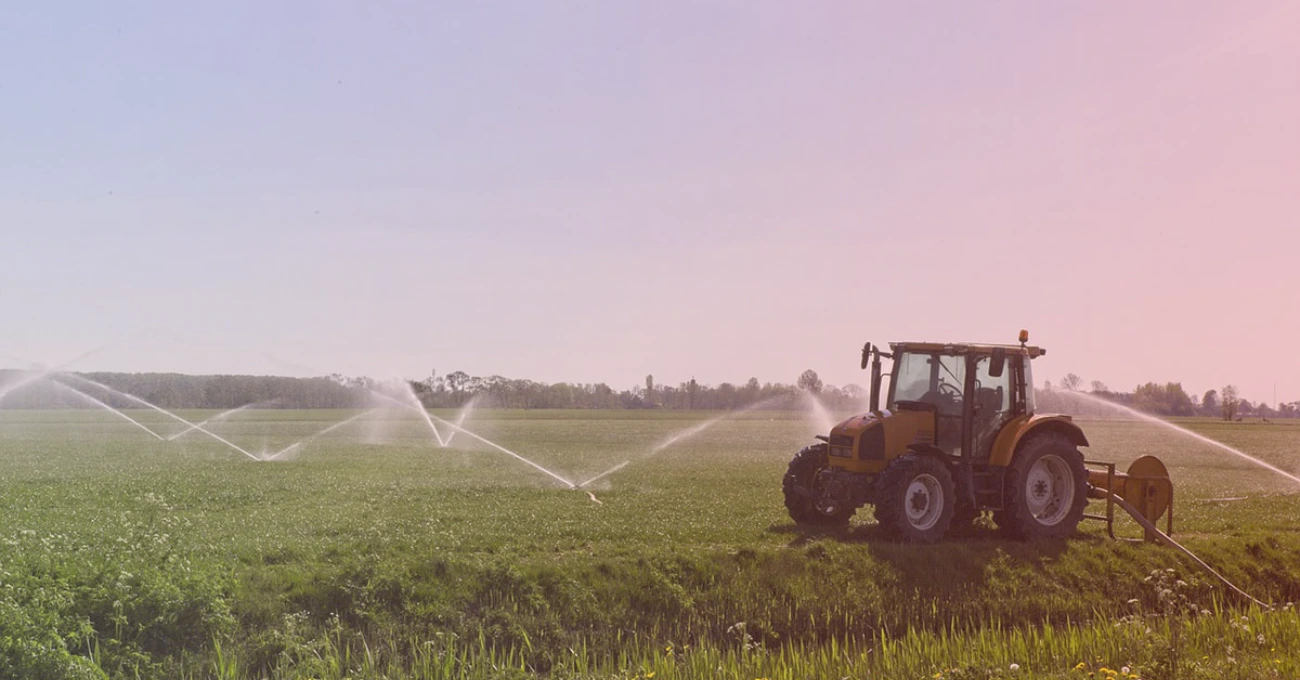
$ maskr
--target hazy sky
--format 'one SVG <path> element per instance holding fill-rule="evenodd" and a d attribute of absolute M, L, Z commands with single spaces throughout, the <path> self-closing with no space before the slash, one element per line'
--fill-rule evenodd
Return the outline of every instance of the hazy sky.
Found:
<path fill-rule="evenodd" d="M 0 14 L 0 366 L 24 359 L 58 365 L 107 342 L 72 369 L 426 376 L 431 369 L 632 386 L 652 372 L 660 382 L 792 381 L 807 367 L 834 384 L 865 381 L 856 364 L 861 343 L 911 339 L 1011 342 L 1023 326 L 1050 352 L 1035 365 L 1039 381 L 1072 371 L 1123 390 L 1148 380 L 1179 380 L 1196 393 L 1234 381 L 1251 400 L 1300 400 L 1300 6 L 1295 2 L 667 3 L 343 3 L 313 2 L 160 2 L 10 3 Z"/>

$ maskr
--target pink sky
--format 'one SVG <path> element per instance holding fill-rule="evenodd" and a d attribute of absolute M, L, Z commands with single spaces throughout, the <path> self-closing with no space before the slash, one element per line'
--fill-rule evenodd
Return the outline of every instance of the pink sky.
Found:
<path fill-rule="evenodd" d="M 1050 352 L 1036 367 L 1039 380 L 1072 372 L 1126 391 L 1144 380 L 1179 381 L 1196 394 L 1233 382 L 1253 401 L 1300 401 L 1300 272 L 1300 4 L 1037 2 L 904 5 L 741 3 L 494 5 L 493 9 L 377 8 L 331 3 L 236 3 L 203 9 L 158 2 L 20 9 L 0 34 L 0 144 L 0 230 L 7 258 L 0 276 L 4 352 L 54 365 L 109 340 L 115 343 L 73 368 L 197 372 L 333 372 L 421 377 L 438 370 L 632 386 L 652 372 L 660 382 L 784 381 L 812 367 L 829 383 L 863 382 L 855 354 L 864 340 L 1012 341 L 1023 326 Z"/>

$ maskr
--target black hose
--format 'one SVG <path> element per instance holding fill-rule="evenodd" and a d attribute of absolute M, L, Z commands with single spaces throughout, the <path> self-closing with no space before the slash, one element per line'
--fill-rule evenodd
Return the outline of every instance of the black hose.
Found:
<path fill-rule="evenodd" d="M 1105 493 L 1119 506 L 1127 512 L 1143 527 L 1157 537 L 1160 542 L 1178 551 L 1193 561 L 1204 570 L 1216 578 L 1229 589 L 1244 598 L 1266 609 L 1273 609 L 1272 605 L 1264 603 L 1250 595 L 1235 585 L 1192 552 L 1175 541 L 1169 536 L 1159 530 L 1154 523 L 1150 521 L 1131 505 L 1122 498 L 1111 492 L 1101 489 Z"/>

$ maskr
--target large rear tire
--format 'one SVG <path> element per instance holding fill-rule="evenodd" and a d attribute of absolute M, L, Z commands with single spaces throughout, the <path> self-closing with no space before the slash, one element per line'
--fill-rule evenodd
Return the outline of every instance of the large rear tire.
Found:
<path fill-rule="evenodd" d="M 1082 455 L 1068 438 L 1058 433 L 1044 432 L 1033 435 L 1019 447 L 1006 473 L 1004 509 L 995 514 L 995 520 L 1003 531 L 1011 537 L 1023 540 L 1057 539 L 1069 537 L 1075 533 L 1087 503 L 1087 477 Z"/>
<path fill-rule="evenodd" d="M 943 462 L 933 457 L 908 454 L 896 459 L 887 467 L 878 480 L 875 498 L 875 517 L 887 535 L 898 540 L 915 543 L 933 543 L 942 539 L 949 529 L 956 507 L 955 486 L 950 472 Z"/>
<path fill-rule="evenodd" d="M 815 526 L 834 526 L 847 524 L 857 508 L 847 505 L 826 507 L 818 504 L 821 489 L 818 484 L 818 473 L 828 465 L 828 452 L 826 444 L 816 444 L 804 448 L 793 458 L 783 479 L 783 490 L 785 502 L 789 515 L 796 523 Z"/>

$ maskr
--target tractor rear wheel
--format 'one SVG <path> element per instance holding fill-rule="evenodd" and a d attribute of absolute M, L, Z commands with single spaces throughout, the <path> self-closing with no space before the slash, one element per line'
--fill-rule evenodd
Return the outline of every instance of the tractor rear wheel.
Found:
<path fill-rule="evenodd" d="M 846 525 L 856 509 L 848 505 L 828 505 L 819 502 L 821 491 L 818 481 L 818 473 L 828 466 L 828 451 L 826 443 L 806 446 L 793 458 L 783 479 L 783 489 L 785 504 L 790 516 L 796 523 L 817 526 Z"/>
<path fill-rule="evenodd" d="M 1073 534 L 1082 518 L 1087 501 L 1087 477 L 1082 455 L 1068 438 L 1058 433 L 1045 432 L 1032 435 L 1019 449 L 1006 472 L 1004 509 L 995 514 L 995 520 L 1003 531 L 1012 537 L 1028 540 L 1065 538 Z"/>
<path fill-rule="evenodd" d="M 875 498 L 875 517 L 887 535 L 899 540 L 916 543 L 932 543 L 942 539 L 951 524 L 956 507 L 955 485 L 948 467 L 935 457 L 907 454 L 896 459 L 887 467 L 878 480 Z"/>

